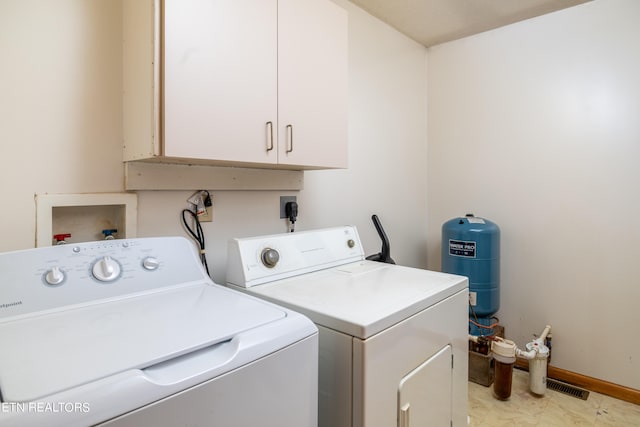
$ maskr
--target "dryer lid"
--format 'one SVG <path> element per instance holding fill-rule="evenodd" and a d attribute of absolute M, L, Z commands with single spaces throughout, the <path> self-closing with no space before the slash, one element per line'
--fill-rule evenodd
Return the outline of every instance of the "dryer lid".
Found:
<path fill-rule="evenodd" d="M 27 402 L 122 372 L 133 369 L 142 369 L 232 338 L 240 333 L 286 317 L 286 312 L 277 307 L 219 286 L 199 283 L 116 300 L 78 306 L 63 311 L 19 319 L 0 323 L 0 393 L 4 402 Z"/>
<path fill-rule="evenodd" d="M 468 288 L 468 278 L 461 276 L 365 260 L 252 287 L 248 291 L 278 304 L 286 306 L 307 316 L 317 324 L 363 339 L 367 338 Z M 461 310 L 468 310 L 465 305 Z"/>

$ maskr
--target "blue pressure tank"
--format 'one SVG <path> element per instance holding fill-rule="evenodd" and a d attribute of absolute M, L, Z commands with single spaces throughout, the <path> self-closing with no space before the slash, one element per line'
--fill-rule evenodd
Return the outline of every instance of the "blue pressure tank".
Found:
<path fill-rule="evenodd" d="M 455 218 L 444 223 L 442 227 L 442 255 L 441 268 L 443 272 L 466 276 L 469 280 L 469 333 L 473 335 L 493 335 L 494 315 L 500 308 L 500 231 L 498 225 L 486 219 L 477 217 L 468 213 L 465 217 Z"/>

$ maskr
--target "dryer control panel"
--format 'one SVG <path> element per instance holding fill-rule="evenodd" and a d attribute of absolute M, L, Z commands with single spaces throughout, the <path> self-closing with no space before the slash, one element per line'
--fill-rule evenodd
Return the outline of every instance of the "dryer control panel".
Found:
<path fill-rule="evenodd" d="M 254 237 L 233 239 L 229 242 L 228 257 L 227 282 L 234 285 L 248 288 L 257 285 L 353 262 L 364 260 L 364 251 L 355 225 Z"/>
<path fill-rule="evenodd" d="M 195 248 L 190 241 L 182 237 L 160 237 L 89 242 L 31 249 L 0 254 L 0 321 L 13 317 L 95 301 L 102 301 L 156 290 L 170 286 L 177 286 L 209 279 L 201 265 Z"/>

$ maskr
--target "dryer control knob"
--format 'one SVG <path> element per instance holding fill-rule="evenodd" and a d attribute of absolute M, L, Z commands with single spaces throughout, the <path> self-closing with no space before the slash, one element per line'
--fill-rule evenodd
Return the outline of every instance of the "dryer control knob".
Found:
<path fill-rule="evenodd" d="M 261 258 L 262 262 L 266 267 L 271 268 L 275 267 L 279 260 L 279 252 L 275 249 L 269 248 L 265 248 L 261 254 Z"/>
<path fill-rule="evenodd" d="M 118 278 L 121 272 L 121 268 L 118 262 L 109 256 L 105 256 L 97 261 L 93 266 L 92 271 L 93 276 L 98 280 L 104 282 L 109 282 L 114 280 Z"/>
<path fill-rule="evenodd" d="M 157 270 L 160 264 L 157 258 L 153 257 L 150 256 L 145 258 L 142 263 L 143 267 L 145 270 L 152 271 Z"/>
<path fill-rule="evenodd" d="M 45 275 L 45 280 L 48 285 L 56 285 L 60 284 L 64 281 L 65 277 L 65 275 L 63 271 L 58 267 L 53 267 L 53 268 L 47 271 Z"/>

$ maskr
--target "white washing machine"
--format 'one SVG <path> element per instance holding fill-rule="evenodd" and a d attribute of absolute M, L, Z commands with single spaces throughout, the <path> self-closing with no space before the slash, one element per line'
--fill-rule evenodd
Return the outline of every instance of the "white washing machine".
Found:
<path fill-rule="evenodd" d="M 258 237 L 233 239 L 229 244 L 227 280 L 229 286 L 288 307 L 306 315 L 316 323 L 320 332 L 319 424 L 324 427 L 467 426 L 468 336 L 468 281 L 465 277 L 365 260 L 362 246 L 355 226 L 333 228 Z"/>
<path fill-rule="evenodd" d="M 178 236 L 71 244 L 0 254 L 0 426 L 179 426 L 317 426 L 317 386 L 318 338 L 316 326 L 301 314 L 212 283 L 200 264 L 198 254 L 190 241 Z"/>

